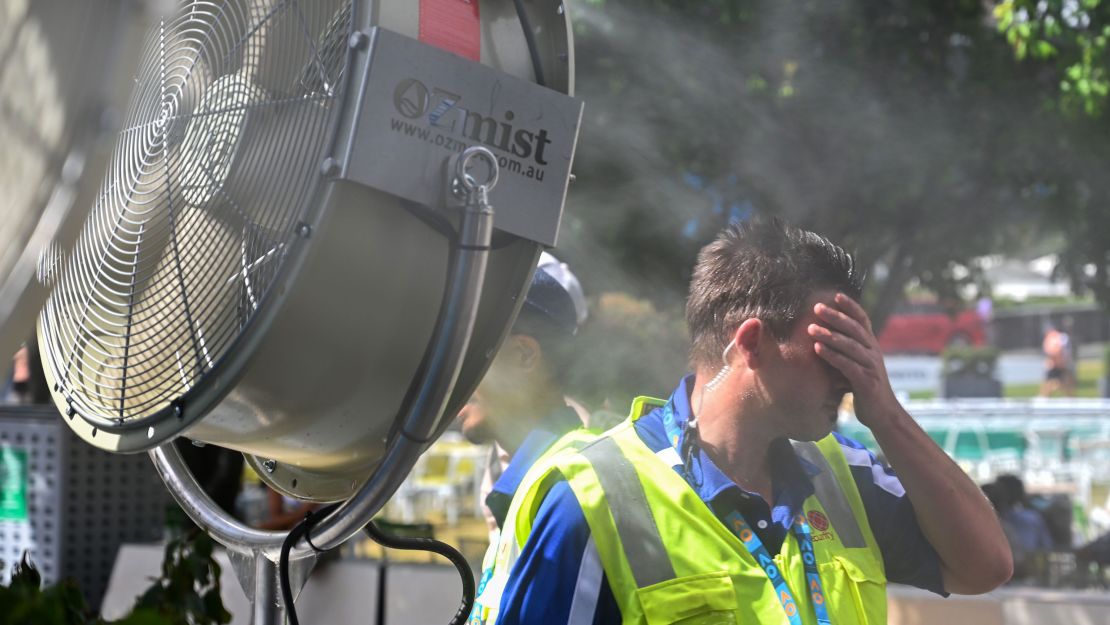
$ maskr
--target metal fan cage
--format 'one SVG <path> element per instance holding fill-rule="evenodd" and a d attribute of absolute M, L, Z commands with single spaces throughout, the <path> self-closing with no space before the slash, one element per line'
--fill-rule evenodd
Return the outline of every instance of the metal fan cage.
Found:
<path fill-rule="evenodd" d="M 129 108 L 108 173 L 85 226 L 42 314 L 40 332 L 44 363 L 69 416 L 79 415 L 98 431 L 147 431 L 151 440 L 167 412 L 180 415 L 182 403 L 228 354 L 274 289 L 289 251 L 307 234 L 320 179 L 317 166 L 327 142 L 343 76 L 351 14 L 348 2 L 191 1 L 158 27 L 146 43 Z"/>

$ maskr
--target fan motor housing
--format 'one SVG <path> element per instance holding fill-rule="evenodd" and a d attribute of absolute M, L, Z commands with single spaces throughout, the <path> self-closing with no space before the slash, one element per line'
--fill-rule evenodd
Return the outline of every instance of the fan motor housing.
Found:
<path fill-rule="evenodd" d="M 374 49 L 359 37 L 388 40 L 421 47 L 421 2 L 313 3 L 189 3 L 152 38 L 117 152 L 118 162 L 39 322 L 40 342 L 56 402 L 74 431 L 97 447 L 120 452 L 144 451 L 180 435 L 243 452 L 269 485 L 288 495 L 325 502 L 350 496 L 372 472 L 396 433 L 397 418 L 420 370 L 440 309 L 448 274 L 452 212 L 431 209 L 428 195 L 413 198 L 386 184 L 367 186 L 363 173 L 375 171 L 370 159 L 387 160 L 396 155 L 348 140 L 359 105 L 371 99 L 355 89 L 369 84 L 357 61 Z M 526 2 L 550 90 L 533 85 L 532 99 L 558 127 L 546 134 L 554 189 L 528 207 L 526 193 L 490 194 L 499 220 L 473 335 L 445 419 L 457 412 L 479 381 L 517 312 L 541 248 L 554 243 L 582 107 L 570 96 L 574 65 L 569 26 L 561 2 Z M 512 2 L 482 2 L 474 26 L 480 37 L 480 60 L 513 80 L 533 78 L 530 57 Z M 429 176 L 451 153 L 429 142 Z M 443 177 L 434 193 L 446 202 Z M 411 54 L 418 77 L 421 54 Z"/>

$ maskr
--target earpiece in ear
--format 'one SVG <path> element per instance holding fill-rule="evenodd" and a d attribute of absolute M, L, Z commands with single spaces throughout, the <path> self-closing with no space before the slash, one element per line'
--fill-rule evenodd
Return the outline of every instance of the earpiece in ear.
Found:
<path fill-rule="evenodd" d="M 727 345 L 722 354 L 722 366 L 710 381 L 706 383 L 704 390 L 707 392 L 714 392 L 732 370 L 728 360 L 728 352 L 735 344 L 734 340 Z"/>

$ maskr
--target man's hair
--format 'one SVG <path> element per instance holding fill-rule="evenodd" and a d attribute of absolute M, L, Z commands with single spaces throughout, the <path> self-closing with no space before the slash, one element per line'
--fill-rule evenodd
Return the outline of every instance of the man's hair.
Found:
<path fill-rule="evenodd" d="M 690 365 L 694 367 L 719 363 L 723 351 L 738 326 L 749 318 L 757 318 L 767 325 L 777 339 L 784 340 L 806 311 L 808 299 L 818 290 L 836 290 L 858 299 L 862 290 L 862 278 L 850 254 L 823 236 L 785 224 L 779 218 L 758 218 L 729 226 L 718 235 L 716 240 L 701 249 L 691 282 L 686 311 L 687 324 L 691 337 Z"/>

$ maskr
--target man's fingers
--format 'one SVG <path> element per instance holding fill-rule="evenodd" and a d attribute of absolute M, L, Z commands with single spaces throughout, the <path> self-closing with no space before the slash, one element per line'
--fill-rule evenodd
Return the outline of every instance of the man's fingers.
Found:
<path fill-rule="evenodd" d="M 863 373 L 863 368 L 854 360 L 824 343 L 818 342 L 815 345 L 815 350 L 818 356 L 822 358 L 832 366 L 841 372 L 853 387 Z"/>
<path fill-rule="evenodd" d="M 870 333 L 872 330 L 871 322 L 868 315 L 861 305 L 851 297 L 843 293 L 837 293 L 834 299 L 835 301 L 847 315 L 854 319 Z"/>
<path fill-rule="evenodd" d="M 856 362 L 861 368 L 868 369 L 872 363 L 867 347 L 856 340 L 818 324 L 810 324 L 807 329 L 810 336 L 820 343 L 828 346 Z"/>
<path fill-rule="evenodd" d="M 817 303 L 814 307 L 814 311 L 820 321 L 827 325 L 832 329 L 838 331 L 863 344 L 867 344 L 871 339 L 871 332 L 857 320 L 838 309 L 823 303 Z"/>

